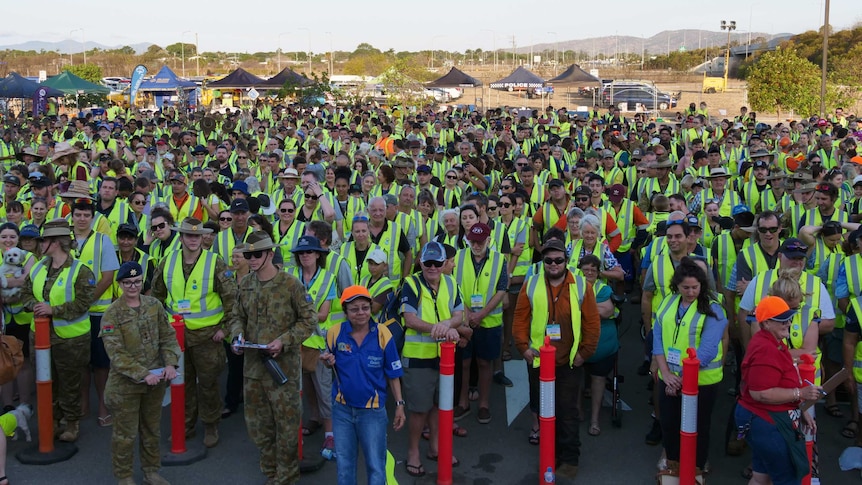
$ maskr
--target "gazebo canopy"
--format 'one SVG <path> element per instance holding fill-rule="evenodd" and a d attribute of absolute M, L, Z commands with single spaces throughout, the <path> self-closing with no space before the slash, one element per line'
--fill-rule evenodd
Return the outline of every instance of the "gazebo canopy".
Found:
<path fill-rule="evenodd" d="M 425 86 L 429 88 L 446 88 L 469 87 L 477 87 L 482 86 L 481 81 L 468 75 L 462 71 L 454 67 L 452 67 L 448 74 L 426 84 Z"/>
<path fill-rule="evenodd" d="M 154 77 L 149 80 L 142 82 L 138 91 L 175 91 L 179 88 L 186 90 L 196 89 L 197 85 L 193 82 L 180 79 L 166 64 L 160 70 Z"/>
<path fill-rule="evenodd" d="M 36 82 L 27 79 L 15 72 L 11 72 L 6 78 L 0 80 L 0 98 L 31 98 L 38 89 L 46 87 Z M 47 87 L 47 96 L 52 97 L 61 97 L 65 95 L 63 92 L 51 87 Z"/>
<path fill-rule="evenodd" d="M 536 88 L 543 87 L 546 81 L 522 66 L 520 66 L 508 76 L 490 84 L 490 88 L 497 89 L 522 88 Z"/>
<path fill-rule="evenodd" d="M 305 86 L 313 83 L 313 81 L 287 67 L 271 78 L 263 81 L 255 86 L 256 88 L 263 89 L 279 89 L 283 87 L 286 82 L 300 86 Z"/>
<path fill-rule="evenodd" d="M 576 64 L 571 64 L 568 69 L 559 75 L 547 81 L 546 84 L 561 85 L 592 86 L 601 86 L 601 81 L 582 69 Z"/>
<path fill-rule="evenodd" d="M 110 89 L 104 86 L 90 82 L 68 71 L 65 71 L 55 76 L 52 76 L 42 83 L 44 86 L 48 86 L 63 92 L 68 95 L 81 94 L 104 94 L 106 95 L 110 93 Z"/>
<path fill-rule="evenodd" d="M 241 68 L 239 68 L 225 77 L 216 81 L 211 82 L 207 84 L 207 88 L 218 89 L 242 89 L 256 87 L 265 81 Z"/>

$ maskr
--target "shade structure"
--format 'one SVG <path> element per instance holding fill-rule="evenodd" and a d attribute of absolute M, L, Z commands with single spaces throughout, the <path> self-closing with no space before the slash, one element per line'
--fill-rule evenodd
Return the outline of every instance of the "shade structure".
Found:
<path fill-rule="evenodd" d="M 271 78 L 263 81 L 254 87 L 258 89 L 280 89 L 287 83 L 299 86 L 306 86 L 315 82 L 302 75 L 297 73 L 288 67 L 287 67 Z"/>
<path fill-rule="evenodd" d="M 450 71 L 445 75 L 437 79 L 426 84 L 425 86 L 431 88 L 447 88 L 470 87 L 477 87 L 482 86 L 481 81 L 468 75 L 462 71 L 454 67 L 452 67 Z"/>
<path fill-rule="evenodd" d="M 493 89 L 528 88 L 538 88 L 544 86 L 545 82 L 542 78 L 533 73 L 522 66 L 520 66 L 507 77 L 491 83 L 490 86 Z"/>
<path fill-rule="evenodd" d="M 143 92 L 166 91 L 175 91 L 179 88 L 185 90 L 194 90 L 197 86 L 195 82 L 180 79 L 169 67 L 164 65 L 154 77 L 141 83 L 139 91 Z"/>
<path fill-rule="evenodd" d="M 256 87 L 265 81 L 241 68 L 239 68 L 222 79 L 208 83 L 206 87 L 213 89 L 242 89 Z"/>
<path fill-rule="evenodd" d="M 68 71 L 65 71 L 55 76 L 52 76 L 42 83 L 44 86 L 48 86 L 63 92 L 68 95 L 83 94 L 102 94 L 106 95 L 110 93 L 110 89 L 106 87 L 86 80 Z"/>
<path fill-rule="evenodd" d="M 545 82 L 556 86 L 562 86 L 566 85 L 575 86 L 581 86 L 585 87 L 590 86 L 601 86 L 601 80 L 590 74 L 582 69 L 576 64 L 572 64 L 561 74 Z"/>
<path fill-rule="evenodd" d="M 11 72 L 6 78 L 0 80 L 0 98 L 31 98 L 36 91 L 44 86 L 36 82 L 27 79 L 15 72 Z M 56 89 L 48 87 L 46 95 L 50 97 L 60 97 L 65 96 L 63 92 Z"/>

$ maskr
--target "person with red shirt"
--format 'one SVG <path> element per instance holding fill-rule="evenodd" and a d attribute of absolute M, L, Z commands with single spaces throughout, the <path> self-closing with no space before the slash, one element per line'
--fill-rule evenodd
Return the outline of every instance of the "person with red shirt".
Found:
<path fill-rule="evenodd" d="M 802 478 L 810 472 L 805 446 L 805 439 L 801 436 L 800 419 L 804 422 L 811 434 L 816 434 L 816 426 L 810 414 L 801 412 L 798 406 L 804 401 L 821 399 L 822 387 L 803 383 L 786 343 L 789 337 L 791 320 L 797 310 L 791 310 L 783 299 L 775 296 L 768 296 L 759 303 L 755 310 L 755 317 L 761 329 L 751 338 L 742 365 L 742 380 L 740 396 L 734 413 L 739 433 L 744 436 L 752 451 L 752 471 L 751 484 L 799 484 Z"/>

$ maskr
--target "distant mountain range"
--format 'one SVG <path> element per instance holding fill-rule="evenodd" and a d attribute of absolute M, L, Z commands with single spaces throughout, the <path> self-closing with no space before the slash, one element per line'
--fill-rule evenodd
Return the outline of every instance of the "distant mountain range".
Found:
<path fill-rule="evenodd" d="M 561 52 L 569 50 L 576 52 L 585 52 L 590 55 L 603 54 L 607 56 L 613 56 L 616 52 L 625 53 L 640 54 L 642 47 L 648 54 L 657 55 L 663 55 L 670 51 L 676 51 L 683 47 L 687 50 L 702 48 L 725 46 L 727 42 L 727 32 L 691 29 L 663 31 L 647 38 L 643 38 L 627 35 L 612 35 L 585 39 L 561 41 L 557 44 L 553 43 L 546 43 L 536 44 L 532 46 L 532 52 L 557 49 Z M 750 35 L 746 32 L 733 31 L 730 36 L 731 42 L 735 41 L 741 44 L 747 43 Z M 764 38 L 768 40 L 777 37 L 792 35 L 786 33 L 772 34 L 761 32 L 752 32 L 750 39 Z M 515 49 L 520 53 L 530 53 L 531 47 L 527 46 Z"/>
<path fill-rule="evenodd" d="M 11 45 L 0 46 L 0 51 L 5 50 L 15 50 L 40 52 L 43 50 L 47 52 L 56 51 L 62 54 L 79 53 L 83 52 L 81 40 L 68 39 L 57 42 L 32 41 Z M 97 42 L 87 41 L 83 44 L 87 51 L 97 48 L 101 50 L 112 50 L 121 48 L 123 45 L 108 46 Z M 129 45 L 135 50 L 136 54 L 140 54 L 146 51 L 152 43 L 148 42 L 144 42 Z"/>

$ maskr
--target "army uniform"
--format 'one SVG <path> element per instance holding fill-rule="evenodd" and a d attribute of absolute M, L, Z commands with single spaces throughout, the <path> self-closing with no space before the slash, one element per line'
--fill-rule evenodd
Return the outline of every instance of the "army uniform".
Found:
<path fill-rule="evenodd" d="M 114 415 L 112 439 L 112 463 L 114 475 L 120 479 L 132 476 L 133 454 L 135 438 L 140 432 L 140 462 L 145 474 L 155 472 L 160 468 L 159 442 L 160 438 L 160 422 L 165 385 L 149 386 L 144 380 L 150 370 L 177 365 L 180 351 L 175 332 L 169 323 L 163 305 L 153 297 L 141 295 L 141 305 L 136 308 L 129 307 L 123 298 L 113 302 L 106 311 L 102 320 L 100 337 L 103 341 L 111 363 L 104 399 Z"/>
<path fill-rule="evenodd" d="M 238 298 L 231 321 L 230 336 L 232 341 L 241 333 L 248 342 L 267 344 L 278 338 L 283 344 L 283 351 L 275 359 L 288 378 L 288 383 L 277 387 L 256 352 L 260 350 L 246 350 L 244 362 L 244 403 L 246 422 L 250 437 L 261 452 L 260 465 L 262 472 L 276 484 L 293 484 L 299 481 L 298 445 L 297 440 L 301 419 L 300 383 L 301 379 L 300 348 L 302 342 L 311 335 L 316 325 L 317 315 L 304 287 L 300 281 L 284 272 L 279 272 L 272 280 L 262 282 L 253 274 L 247 276 L 239 283 Z"/>
<path fill-rule="evenodd" d="M 74 282 L 74 298 L 60 305 L 52 305 L 52 322 L 50 328 L 51 359 L 53 380 L 54 416 L 55 422 L 65 418 L 68 427 L 75 429 L 74 438 L 77 439 L 77 425 L 83 415 L 80 392 L 82 373 L 86 371 L 90 361 L 91 341 L 89 326 L 86 333 L 70 338 L 63 338 L 58 335 L 53 324 L 53 320 L 73 320 L 87 314 L 90 307 L 96 299 L 95 288 L 95 278 L 91 270 L 84 265 L 76 262 L 80 266 L 77 277 Z M 52 287 L 67 284 L 57 280 L 62 271 L 71 267 L 74 260 L 70 255 L 60 268 L 52 268 L 52 257 L 46 256 L 41 262 L 34 266 L 21 291 L 23 305 L 26 311 L 31 312 L 36 303 L 49 301 Z M 42 263 L 47 270 L 47 277 L 44 282 L 42 294 L 38 297 L 34 296 L 33 276 Z M 31 331 L 35 332 L 35 321 L 31 326 Z M 31 358 L 35 358 L 35 352 L 31 350 Z M 31 342 L 35 343 L 35 337 L 31 335 Z"/>
<path fill-rule="evenodd" d="M 185 346 L 184 363 L 186 390 L 185 421 L 186 437 L 192 437 L 195 427 L 199 414 L 204 425 L 217 425 L 221 419 L 222 405 L 218 380 L 225 366 L 225 351 L 222 343 L 212 341 L 214 334 L 223 329 L 227 336 L 227 329 L 223 328 L 231 313 L 236 294 L 236 283 L 231 272 L 221 258 L 217 258 L 215 265 L 214 290 L 220 297 L 225 316 L 219 324 L 197 329 L 185 328 Z M 152 285 L 152 296 L 164 302 L 168 294 L 164 274 L 167 256 L 159 264 L 154 275 Z M 186 264 L 183 260 L 182 269 L 187 281 L 195 264 Z M 202 250 L 200 257 L 204 257 L 206 250 Z"/>

